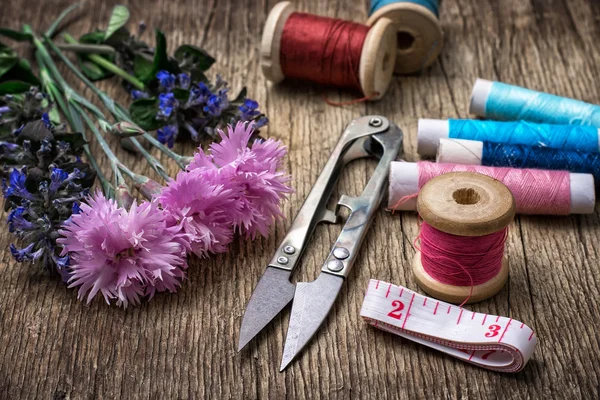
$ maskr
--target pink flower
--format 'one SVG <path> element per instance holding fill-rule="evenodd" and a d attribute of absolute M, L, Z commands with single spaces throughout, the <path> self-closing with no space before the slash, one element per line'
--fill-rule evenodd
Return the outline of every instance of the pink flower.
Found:
<path fill-rule="evenodd" d="M 221 180 L 219 176 L 212 171 L 199 169 L 188 172 L 180 172 L 174 180 L 170 181 L 160 194 L 159 199 L 161 205 L 169 217 L 168 224 L 177 228 L 185 238 L 189 249 L 195 254 L 201 257 L 206 256 L 210 253 L 220 253 L 225 252 L 233 237 L 232 215 L 237 215 L 239 207 L 237 200 L 239 196 L 238 189 L 225 180 Z"/>
<path fill-rule="evenodd" d="M 175 292 L 185 275 L 184 271 L 187 267 L 185 242 L 177 230 L 166 225 L 168 216 L 158 207 L 158 202 L 144 202 L 138 206 L 134 201 L 129 211 L 118 207 L 115 201 L 107 199 L 98 191 L 94 196 L 87 199 L 87 204 L 82 204 L 80 213 L 73 216 L 60 232 L 63 237 L 57 240 L 63 247 L 63 255 L 68 253 L 71 259 L 72 276 L 69 280 L 69 287 L 79 286 L 78 298 L 82 299 L 86 294 L 88 304 L 100 291 L 108 304 L 115 299 L 118 306 L 126 307 L 130 303 L 134 305 L 138 304 L 142 296 L 152 296 L 157 292 L 166 291 Z"/>
<path fill-rule="evenodd" d="M 212 175 L 216 173 L 216 180 L 236 187 L 238 192 L 236 213 L 229 213 L 235 228 L 249 237 L 255 238 L 257 232 L 264 236 L 268 235 L 270 227 L 278 218 L 283 217 L 280 207 L 281 203 L 292 190 L 287 184 L 292 178 L 280 170 L 282 166 L 282 160 L 287 151 L 281 142 L 271 139 L 264 141 L 255 141 L 248 147 L 249 141 L 253 133 L 253 125 L 238 122 L 234 130 L 230 125 L 227 133 L 219 131 L 221 142 L 211 144 L 209 154 L 202 152 L 195 154 L 194 159 L 187 168 L 190 172 L 201 171 Z"/>

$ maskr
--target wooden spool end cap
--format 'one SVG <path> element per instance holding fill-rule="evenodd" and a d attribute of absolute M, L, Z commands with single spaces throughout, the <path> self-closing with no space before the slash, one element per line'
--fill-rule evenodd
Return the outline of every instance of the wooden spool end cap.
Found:
<path fill-rule="evenodd" d="M 442 283 L 436 280 L 425 272 L 421 262 L 421 253 L 417 251 L 413 260 L 412 266 L 415 279 L 420 288 L 432 297 L 450 303 L 459 304 L 469 297 L 467 304 L 474 303 L 490 298 L 499 292 L 504 286 L 508 278 L 509 270 L 509 263 L 507 258 L 503 257 L 501 269 L 495 277 L 488 281 L 482 284 L 474 286 L 471 294 L 471 286 L 454 286 Z"/>
<path fill-rule="evenodd" d="M 280 60 L 281 38 L 285 24 L 290 15 L 295 11 L 295 7 L 288 1 L 284 1 L 276 4 L 269 13 L 263 31 L 260 50 L 260 63 L 262 71 L 266 78 L 270 81 L 277 83 L 281 82 L 285 77 L 282 71 Z"/>
<path fill-rule="evenodd" d="M 363 46 L 359 68 L 359 78 L 362 90 L 364 95 L 369 97 L 376 94 L 371 100 L 377 100 L 383 97 L 388 88 L 394 73 L 396 41 L 396 31 L 392 21 L 386 18 L 382 18 L 375 23 L 371 28 L 368 33 Z"/>
<path fill-rule="evenodd" d="M 408 74 L 415 73 L 431 65 L 439 55 L 443 46 L 443 33 L 439 19 L 429 10 L 423 6 L 408 2 L 399 2 L 383 6 L 371 15 L 367 21 L 367 25 L 372 26 L 382 18 L 388 18 L 393 21 L 397 35 L 397 44 L 395 72 L 399 74 Z"/>
<path fill-rule="evenodd" d="M 417 208 L 420 215 L 429 225 L 445 233 L 461 236 L 482 236 L 497 232 L 509 225 L 515 216 L 515 200 L 510 190 L 501 182 L 485 175 L 469 172 L 452 172 L 435 177 L 424 185 L 420 190 L 417 201 Z"/>

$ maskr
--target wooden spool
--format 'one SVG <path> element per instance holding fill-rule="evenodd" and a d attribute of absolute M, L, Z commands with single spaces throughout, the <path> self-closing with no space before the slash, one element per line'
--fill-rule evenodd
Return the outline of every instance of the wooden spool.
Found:
<path fill-rule="evenodd" d="M 387 90 L 391 81 L 394 70 L 396 39 L 395 29 L 391 20 L 383 18 L 372 26 L 368 33 L 363 46 L 359 68 L 359 80 L 364 96 L 377 95 L 369 99 L 374 100 L 381 99 Z M 290 15 L 295 12 L 295 8 L 288 0 L 275 5 L 269 14 L 263 32 L 260 52 L 261 66 L 263 73 L 267 79 L 275 83 L 279 83 L 285 78 L 280 63 L 281 37 L 286 22 Z"/>
<path fill-rule="evenodd" d="M 515 200 L 510 190 L 499 181 L 484 175 L 470 172 L 452 172 L 435 177 L 421 188 L 417 201 L 417 208 L 420 215 L 429 225 L 445 233 L 460 236 L 481 236 L 491 234 L 507 227 L 515 216 Z M 421 263 L 421 253 L 417 252 L 413 261 L 413 271 L 418 285 L 431 296 L 450 303 L 461 303 L 468 297 L 471 290 L 471 286 L 453 286 L 439 282 L 426 273 Z M 478 302 L 491 297 L 500 291 L 505 284 L 508 277 L 509 267 L 508 259 L 504 255 L 501 268 L 497 276 L 482 284 L 474 286 L 468 303 Z"/>
<path fill-rule="evenodd" d="M 408 74 L 415 73 L 431 65 L 439 55 L 443 46 L 443 32 L 438 17 L 425 7 L 420 5 L 408 2 L 399 2 L 383 6 L 372 14 L 367 21 L 367 25 L 372 26 L 382 18 L 387 18 L 393 21 L 397 34 L 397 46 L 395 72 L 399 74 Z"/>

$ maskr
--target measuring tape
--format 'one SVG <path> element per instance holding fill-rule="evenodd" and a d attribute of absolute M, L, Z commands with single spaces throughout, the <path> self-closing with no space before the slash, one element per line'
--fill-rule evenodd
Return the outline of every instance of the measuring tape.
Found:
<path fill-rule="evenodd" d="M 537 338 L 532 329 L 523 323 L 509 318 L 473 312 L 460 307 L 420 295 L 403 287 L 376 280 L 370 280 L 360 315 L 373 326 L 435 349 L 484 368 L 504 372 L 517 372 L 523 368 L 531 356 L 537 343 Z"/>

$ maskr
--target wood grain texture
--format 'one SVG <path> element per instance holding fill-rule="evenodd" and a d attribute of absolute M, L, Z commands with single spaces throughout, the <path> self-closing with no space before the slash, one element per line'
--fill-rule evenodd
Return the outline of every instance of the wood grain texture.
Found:
<path fill-rule="evenodd" d="M 264 135 L 284 140 L 290 150 L 286 168 L 293 174 L 295 192 L 285 206 L 286 222 L 280 223 L 271 238 L 235 242 L 228 254 L 192 262 L 188 280 L 176 295 L 160 295 L 147 304 L 125 310 L 109 307 L 98 299 L 88 306 L 76 300 L 76 292 L 40 274 L 35 267 L 16 264 L 5 249 L 0 255 L 0 399 L 327 398 L 407 398 L 598 398 L 600 389 L 599 214 L 564 217 L 518 217 L 511 226 L 508 243 L 511 271 L 508 284 L 496 297 L 471 307 L 474 311 L 508 316 L 528 323 L 538 334 L 539 346 L 524 371 L 511 375 L 486 371 L 368 326 L 358 316 L 369 278 L 376 278 L 417 289 L 410 267 L 414 251 L 411 244 L 418 231 L 415 213 L 378 213 L 356 265 L 325 325 L 298 361 L 284 373 L 278 373 L 288 315 L 277 319 L 240 355 L 235 351 L 243 309 L 279 240 L 316 179 L 345 124 L 357 116 L 373 113 L 384 114 L 403 128 L 405 160 L 415 161 L 417 118 L 465 118 L 471 87 L 476 77 L 499 80 L 600 104 L 600 44 L 600 3 L 595 0 L 444 0 L 440 13 L 447 42 L 438 61 L 420 75 L 394 78 L 388 95 L 380 102 L 337 108 L 325 105 L 323 93 L 333 100 L 348 100 L 353 94 L 286 82 L 272 88 L 260 73 L 258 51 L 262 24 L 275 1 L 258 0 L 154 1 L 126 1 L 134 17 L 166 32 L 170 48 L 185 42 L 202 46 L 219 60 L 212 69 L 228 79 L 234 91 L 245 85 L 272 121 Z M 15 29 L 25 22 L 42 31 L 71 0 L 32 2 L 19 0 L 2 2 L 0 25 Z M 366 22 L 366 2 L 338 0 L 322 1 L 296 0 L 298 10 Z M 330 226 L 318 229 L 296 280 L 314 280 L 340 226 Z M 88 0 L 85 11 L 67 30 L 76 36 L 106 23 L 114 1 Z M 375 165 L 361 160 L 343 172 L 339 193 L 359 194 Z M 154 176 L 137 158 L 120 150 L 118 154 L 138 171 Z M 128 97 L 115 80 L 100 85 L 125 103 Z M 12 239 L 6 229 L 0 230 L 0 246 L 4 250 Z M 108 166 L 95 144 L 93 148 L 108 173 Z M 177 150 L 192 153 L 191 145 Z M 67 79 L 75 85 L 77 80 L 67 73 Z"/>

